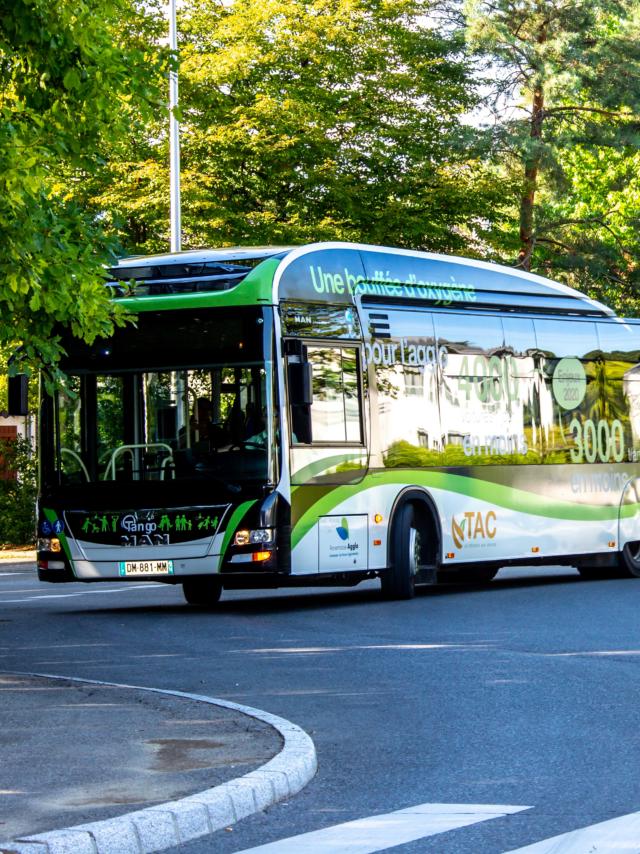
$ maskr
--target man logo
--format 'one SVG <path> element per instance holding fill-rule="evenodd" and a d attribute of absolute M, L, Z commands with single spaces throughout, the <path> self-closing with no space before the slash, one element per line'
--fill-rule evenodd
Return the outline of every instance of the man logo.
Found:
<path fill-rule="evenodd" d="M 462 549 L 465 541 L 494 539 L 496 535 L 496 515 L 494 511 L 489 511 L 484 514 L 480 512 L 472 511 L 468 511 L 463 514 L 459 522 L 454 515 L 452 516 L 451 533 L 454 543 L 457 549 Z"/>
<path fill-rule="evenodd" d="M 341 539 L 345 541 L 349 539 L 349 533 L 348 520 L 343 517 L 341 521 L 341 525 L 335 529 Z"/>

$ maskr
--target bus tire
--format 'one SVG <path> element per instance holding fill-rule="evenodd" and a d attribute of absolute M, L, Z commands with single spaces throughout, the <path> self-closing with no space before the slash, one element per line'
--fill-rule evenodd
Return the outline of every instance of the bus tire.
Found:
<path fill-rule="evenodd" d="M 393 526 L 392 535 L 392 564 L 381 576 L 381 587 L 384 597 L 390 599 L 412 599 L 415 594 L 415 578 L 420 564 L 421 544 L 421 531 L 416 521 L 416 515 L 412 504 L 406 503 L 399 510 Z"/>
<path fill-rule="evenodd" d="M 218 603 L 222 590 L 222 584 L 220 580 L 216 578 L 206 577 L 201 578 L 191 579 L 182 582 L 183 593 L 186 601 L 189 605 L 203 607 L 211 607 Z"/>
<path fill-rule="evenodd" d="M 626 576 L 640 578 L 640 541 L 633 541 L 624 544 L 619 556 L 619 565 Z"/>

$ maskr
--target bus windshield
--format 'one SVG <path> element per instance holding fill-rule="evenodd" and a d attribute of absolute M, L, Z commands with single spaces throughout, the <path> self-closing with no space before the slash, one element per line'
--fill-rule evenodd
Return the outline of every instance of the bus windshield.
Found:
<path fill-rule="evenodd" d="M 214 481 L 233 491 L 236 485 L 269 481 L 269 449 L 273 444 L 270 424 L 272 379 L 269 338 L 263 308 L 242 311 L 161 312 L 140 314 L 135 323 L 118 331 L 108 342 L 90 347 L 66 341 L 68 357 L 63 367 L 68 375 L 67 387 L 51 398 L 54 444 L 52 477 L 62 486 L 135 482 Z"/>

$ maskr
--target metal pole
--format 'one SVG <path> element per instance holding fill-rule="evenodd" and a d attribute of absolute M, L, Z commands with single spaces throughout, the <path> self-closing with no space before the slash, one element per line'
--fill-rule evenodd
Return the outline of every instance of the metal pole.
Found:
<path fill-rule="evenodd" d="M 180 187 L 180 151 L 179 124 L 174 114 L 174 109 L 178 104 L 178 69 L 170 71 L 169 83 L 170 135 L 170 247 L 172 252 L 181 251 L 181 210 Z M 169 36 L 170 48 L 174 55 L 177 56 L 176 0 L 169 0 Z"/>

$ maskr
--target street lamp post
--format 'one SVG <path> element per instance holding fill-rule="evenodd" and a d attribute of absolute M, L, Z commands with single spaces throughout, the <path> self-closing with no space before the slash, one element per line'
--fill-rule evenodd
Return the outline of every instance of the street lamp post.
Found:
<path fill-rule="evenodd" d="M 181 210 L 180 187 L 180 151 L 179 124 L 173 110 L 178 106 L 178 68 L 170 71 L 169 82 L 170 136 L 170 248 L 173 253 L 181 250 Z M 170 48 L 175 58 L 177 51 L 176 0 L 169 0 L 169 36 Z"/>

